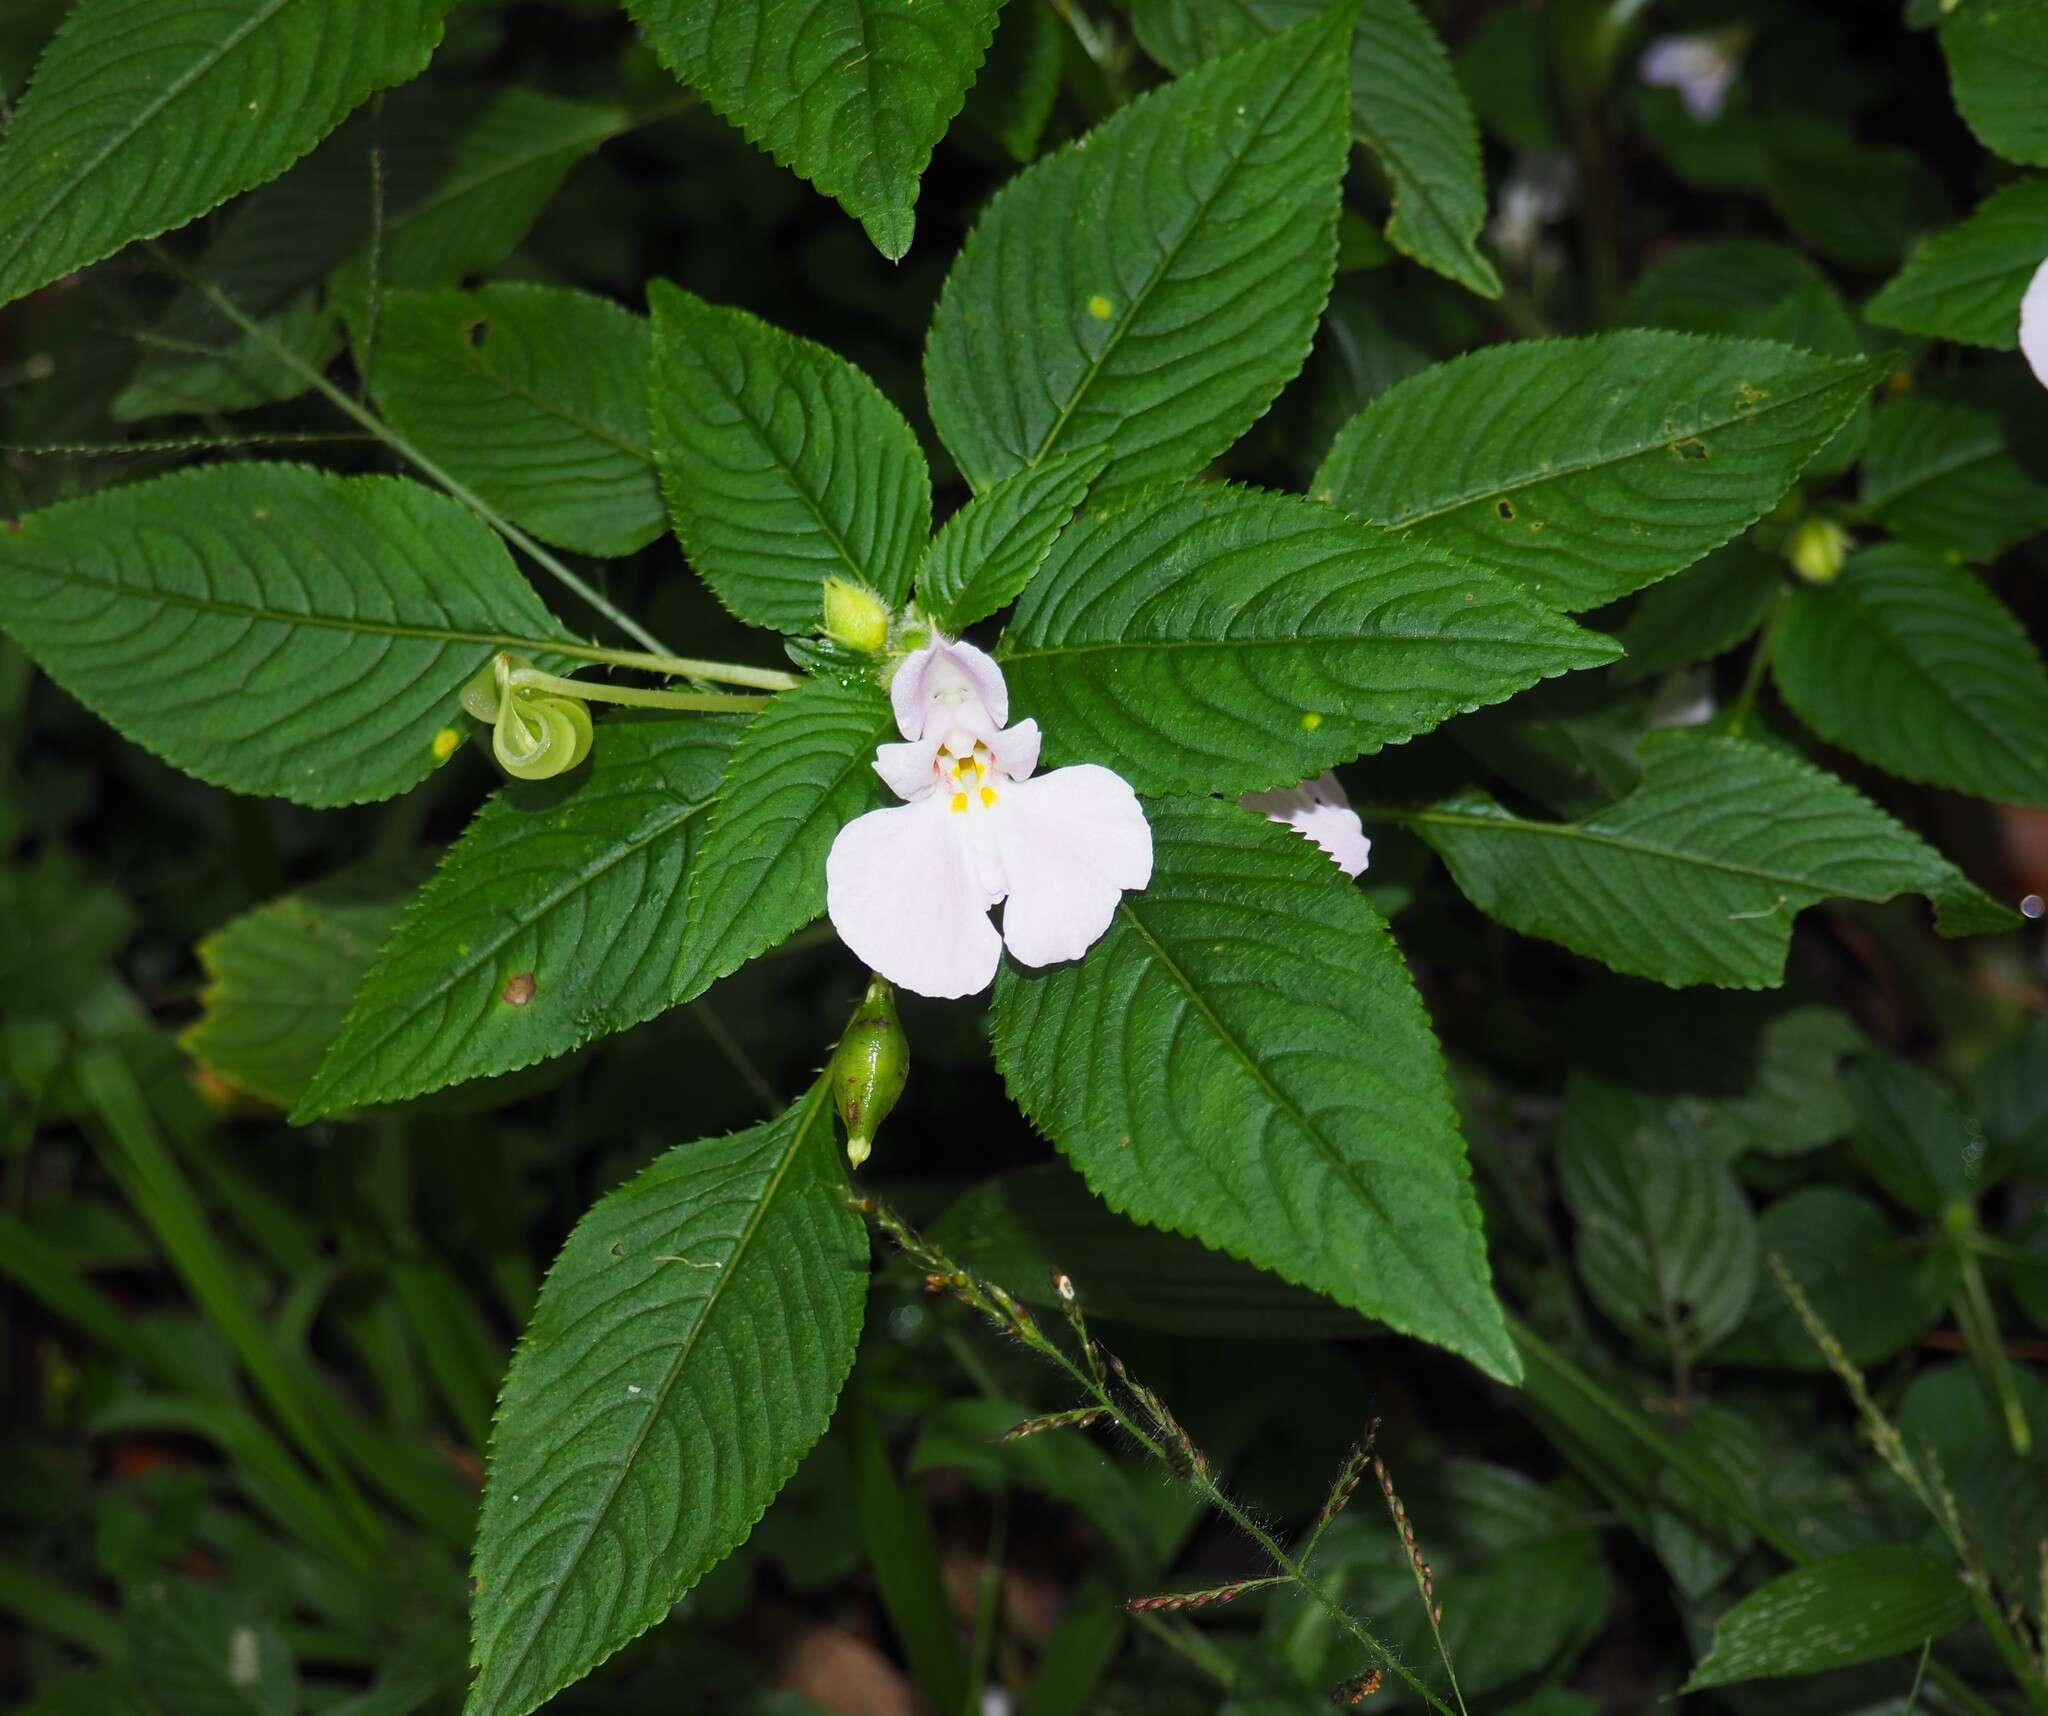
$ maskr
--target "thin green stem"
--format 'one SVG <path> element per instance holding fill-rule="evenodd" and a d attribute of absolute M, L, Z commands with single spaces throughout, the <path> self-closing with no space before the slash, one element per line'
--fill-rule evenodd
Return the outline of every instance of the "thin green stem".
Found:
<path fill-rule="evenodd" d="M 516 668 L 509 673 L 506 683 L 512 688 L 541 690 L 588 700 L 640 707 L 695 712 L 753 713 L 767 706 L 768 697 L 711 692 L 674 692 L 610 685 L 601 681 L 586 681 L 549 674 L 534 668 Z"/>
<path fill-rule="evenodd" d="M 550 641 L 543 646 L 551 652 L 672 677 L 689 678 L 772 691 L 790 690 L 801 683 L 801 677 L 786 671 L 653 653 L 612 649 L 594 645 L 564 644 Z"/>
<path fill-rule="evenodd" d="M 1728 727 L 1729 736 L 1742 737 L 1748 729 L 1770 656 L 1776 633 L 1787 603 L 1782 590 L 1774 596 L 1769 616 L 1752 650 L 1744 680 L 1731 714 Z"/>
<path fill-rule="evenodd" d="M 2028 1708 L 2039 1716 L 2048 1716 L 2048 1684 L 2044 1684 L 2040 1671 L 2023 1648 L 1993 1601 L 1981 1570 L 1974 1570 L 1965 1582 L 1970 1594 L 1972 1607 L 1983 1629 L 2026 1699 Z"/>
<path fill-rule="evenodd" d="M 2020 1398 L 1978 1256 L 1968 1246 L 1957 1246 L 1961 1285 L 1954 1311 L 1970 1352 L 1998 1404 L 2014 1452 L 2023 1458 L 2031 1454 L 2032 1429 Z"/>
<path fill-rule="evenodd" d="M 477 494 L 329 380 L 319 368 L 288 347 L 211 282 L 192 272 L 158 246 L 151 247 L 156 256 L 245 334 L 299 376 L 339 410 L 466 505 L 496 531 L 597 612 L 651 651 L 666 653 L 661 641 L 555 556 L 491 507 Z"/>
<path fill-rule="evenodd" d="M 963 1716 L 980 1716 L 994 1646 L 1002 1585 L 1003 1561 L 1006 1551 L 1008 1512 L 1006 1501 L 999 1495 L 995 1507 L 978 1588 L 967 1685 L 963 1705 Z"/>

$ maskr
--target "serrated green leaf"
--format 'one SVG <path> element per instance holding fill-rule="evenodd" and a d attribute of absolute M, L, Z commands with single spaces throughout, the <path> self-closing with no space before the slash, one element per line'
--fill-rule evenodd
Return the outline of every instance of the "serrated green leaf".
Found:
<path fill-rule="evenodd" d="M 2048 167 L 2048 108 L 2040 98 L 2048 71 L 2048 0 L 1976 0 L 1951 12 L 1940 32 L 1957 109 L 1983 145 L 2009 160 Z"/>
<path fill-rule="evenodd" d="M 1131 102 L 1086 136 L 1016 176 L 991 202 L 949 273 L 926 348 L 925 378 L 935 428 L 975 490 L 1058 453 L 1107 443 L 1114 455 L 1100 485 L 1122 487 L 1190 475 L 1237 440 L 1303 365 L 1333 277 L 1339 197 L 1346 150 L 1342 110 L 1347 14 L 1341 6 L 1277 37 L 1217 60 Z"/>
<path fill-rule="evenodd" d="M 180 1577 L 147 1584 L 131 1597 L 127 1618 L 137 1682 L 161 1707 L 188 1716 L 290 1716 L 301 1707 L 297 1668 L 281 1635 L 245 1596 L 196 1579 Z"/>
<path fill-rule="evenodd" d="M 901 260 L 912 242 L 918 181 L 963 102 L 995 31 L 999 0 L 926 0 L 917 10 L 872 0 L 629 0 L 626 6 L 665 65 L 760 147 L 859 219 L 877 249 L 892 261 Z"/>
<path fill-rule="evenodd" d="M 465 729 L 457 692 L 500 646 L 534 650 L 537 640 L 569 638 L 518 573 L 501 542 L 464 507 L 399 477 L 338 477 L 297 465 L 209 465 L 49 507 L 0 532 L 0 622 L 52 678 L 133 740 L 200 779 L 241 792 L 274 794 L 313 806 L 336 806 L 392 796 L 416 784 L 447 756 Z"/>
<path fill-rule="evenodd" d="M 82 0 L 46 48 L 0 148 L 0 306 L 133 242 L 181 225 L 282 172 L 373 92 L 416 76 L 437 44 L 450 0 L 388 0 L 367 12 L 345 0 L 223 0 L 196 10 L 187 0 Z"/>
<path fill-rule="evenodd" d="M 652 1017 L 671 1003 L 671 976 L 688 930 L 687 887 L 718 778 L 741 728 L 738 722 L 709 716 L 617 717 L 601 724 L 587 765 L 552 782 L 507 784 L 477 813 L 385 941 L 292 1117 L 299 1123 L 360 1106 L 397 1101 L 466 1080 L 516 1070 Z"/>
<path fill-rule="evenodd" d="M 661 280 L 648 288 L 653 318 L 652 424 L 654 449 L 676 531 L 693 566 L 727 608 L 749 622 L 797 634 L 818 628 L 825 576 L 851 577 L 875 589 L 892 607 L 904 601 L 931 522 L 930 476 L 909 424 L 862 371 L 822 346 L 793 336 L 745 312 L 711 305 Z"/>
<path fill-rule="evenodd" d="M 1398 816 L 1441 853 L 1461 889 L 1480 909 L 1521 933 L 1547 938 L 1619 971 L 1679 987 L 1702 983 L 1744 988 L 1774 987 L 1781 981 L 1794 918 L 1806 907 L 1830 896 L 1876 903 L 1913 890 L 1936 904 L 1938 928 L 1949 936 L 2013 928 L 2017 917 L 1973 886 L 1939 854 L 1842 782 L 1774 747 L 1677 731 L 1650 734 L 1640 749 L 1645 771 L 1642 787 L 1618 804 L 1573 823 L 1532 822 L 1479 792 Z"/>
<path fill-rule="evenodd" d="M 1544 604 L 1567 610 L 1591 608 L 1683 569 L 1763 516 L 1848 419 L 1880 373 L 1867 360 L 1819 358 L 1780 344 L 1625 329 L 1585 339 L 1524 342 L 1476 351 L 1396 384 L 1345 427 L 1311 487 L 1315 498 L 1506 573 Z"/>
<path fill-rule="evenodd" d="M 206 976 L 201 1017 L 181 1034 L 180 1043 L 200 1064 L 241 1090 L 287 1109 L 300 1099 L 341 1027 L 368 968 L 420 882 L 424 864 L 405 862 L 360 867 L 266 903 L 232 921 L 200 943 L 196 952 Z"/>
<path fill-rule="evenodd" d="M 1039 568 L 1056 539 L 1109 459 L 1109 448 L 1098 446 L 1019 469 L 967 503 L 947 521 L 927 547 L 915 578 L 920 606 L 944 632 L 955 634 L 1015 600 Z"/>
<path fill-rule="evenodd" d="M 1781 1257 L 1813 1308 L 1856 1365 L 1879 1364 L 1911 1345 L 1945 1310 L 1947 1282 L 1920 1256 L 1925 1249 L 1901 1237 L 1890 1218 L 1868 1198 L 1836 1186 L 1822 1185 L 1800 1189 L 1768 1205 L 1757 1227 L 1763 1255 Z M 1828 1361 L 1774 1281 L 1757 1295 L 1745 1325 L 1716 1352 L 1717 1362 L 1812 1372 L 1825 1370 Z"/>
<path fill-rule="evenodd" d="M 780 695 L 748 725 L 732 752 L 690 881 L 689 924 L 671 981 L 671 1001 L 687 1000 L 824 913 L 826 855 L 841 826 L 883 802 L 886 793 L 873 769 L 877 744 L 896 735 L 888 697 L 872 683 L 815 677 Z"/>
<path fill-rule="evenodd" d="M 651 449 L 647 413 L 650 338 L 646 321 L 607 300 L 575 291 L 507 284 L 473 292 L 396 292 L 384 301 L 374 393 L 385 415 L 412 443 L 515 522 L 547 541 L 578 552 L 603 555 L 631 554 L 659 536 L 667 524 Z"/>
<path fill-rule="evenodd" d="M 2048 529 L 2048 487 L 2014 459 L 2004 422 L 1990 410 L 1935 399 L 1908 397 L 1889 400 L 1876 411 L 1861 473 L 1860 500 L 1873 517 L 1894 533 L 1943 554 L 1978 564 L 1995 560 L 2015 545 Z"/>
<path fill-rule="evenodd" d="M 1851 1072 L 1845 1087 L 1856 1121 L 1854 1140 L 1858 1157 L 1881 1186 L 1907 1208 L 1924 1215 L 1938 1216 L 1952 1205 L 1971 1201 L 1983 1187 L 1985 1156 L 1981 1130 L 1973 1126 L 1948 1086 L 1929 1072 L 1895 1056 L 1874 1053 Z"/>
<path fill-rule="evenodd" d="M 2009 802 L 2048 807 L 2048 674 L 2021 624 L 1972 574 L 1901 546 L 1884 546 L 1854 556 L 1836 583 L 1796 589 L 1781 618 L 1771 654 L 1771 673 L 1786 702 L 1820 737 L 1905 778 Z"/>
<path fill-rule="evenodd" d="M 741 1541 L 826 1426 L 853 1359 L 867 1281 L 867 1239 L 846 1198 L 823 1081 L 780 1119 L 732 1136 L 679 1146 L 599 1201 L 575 1228 L 546 1281 L 501 1393 L 473 1565 L 472 1679 L 464 1716 L 524 1716 L 665 1616 L 680 1596 Z"/>
<path fill-rule="evenodd" d="M 1477 128 L 1439 40 L 1409 0 L 1363 0 L 1349 56 L 1349 121 L 1353 137 L 1371 151 L 1387 178 L 1394 203 L 1384 231 L 1395 249 L 1485 298 L 1500 295 L 1499 276 L 1475 244 L 1487 213 Z M 1324 9 L 1318 0 L 1141 0 L 1133 9 L 1133 25 L 1146 52 L 1176 73 L 1312 18 Z"/>
<path fill-rule="evenodd" d="M 1674 1105 L 1576 1074 L 1568 1086 L 1558 1131 L 1557 1164 L 1560 1191 L 1575 1220 L 1575 1259 L 1592 1301 L 1634 1341 L 1686 1365 L 1740 1324 L 1757 1286 L 1759 1253 L 1755 1223 L 1740 1187 L 1705 1135 Z"/>
<path fill-rule="evenodd" d="M 1061 534 L 997 649 L 1017 708 L 1043 721 L 1049 755 L 1111 766 L 1141 791 L 1248 791 L 1295 783 L 1347 759 L 1427 730 L 1455 713 L 1501 700 L 1547 676 L 1615 659 L 1612 641 L 1571 625 L 1477 568 L 1425 547 L 1365 528 L 1303 498 L 1204 483 L 1108 512 L 1092 510 Z"/>
<path fill-rule="evenodd" d="M 1963 223 L 1919 243 L 1900 272 L 1865 307 L 1866 318 L 1877 325 L 2009 351 L 2017 348 L 2019 306 L 2027 285 L 2048 254 L 2048 177 L 2030 177 L 2005 187 L 1987 199 Z"/>
<path fill-rule="evenodd" d="M 1149 803 L 1156 864 L 1148 888 L 1124 896 L 1111 928 L 1080 963 L 1031 971 L 1007 963 L 996 984 L 994 1052 L 1012 1095 L 1109 1205 L 1137 1221 L 1190 1235 L 1413 1335 L 1448 1347 L 1505 1381 L 1521 1370 L 1492 1292 L 1480 1220 L 1438 1046 L 1385 922 L 1313 847 L 1240 807 L 1203 798 Z"/>
<path fill-rule="evenodd" d="M 1970 1597 L 1956 1569 L 1922 1550 L 1904 1545 L 1881 1545 L 1823 1557 L 1782 1574 L 1724 1611 L 1716 1621 L 1712 1645 L 1685 1685 L 1686 1693 L 1763 1677 L 1817 1673 L 1912 1651 L 1952 1630 L 1970 1614 Z"/>
<path fill-rule="evenodd" d="M 489 94 L 420 86 L 400 93 L 346 125 L 293 171 L 229 210 L 196 271 L 317 370 L 339 349 L 341 312 L 362 319 L 373 241 L 380 289 L 446 287 L 502 261 L 524 237 L 574 165 L 632 123 L 622 109 L 574 103 L 515 88 Z M 111 410 L 122 421 L 175 412 L 233 410 L 298 396 L 307 390 L 306 376 L 231 323 L 197 291 L 187 289 L 154 332 L 168 349 L 152 344 Z M 373 191 L 381 191 L 382 225 L 373 222 Z"/>

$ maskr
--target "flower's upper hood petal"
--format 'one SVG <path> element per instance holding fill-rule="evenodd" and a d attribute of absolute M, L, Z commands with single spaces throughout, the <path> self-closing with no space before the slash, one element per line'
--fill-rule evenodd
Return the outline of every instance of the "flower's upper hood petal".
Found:
<path fill-rule="evenodd" d="M 935 704 L 942 706 L 944 725 L 963 725 L 976 730 L 975 705 L 986 714 L 986 727 L 999 730 L 1007 721 L 1009 709 L 1006 682 L 993 659 L 973 645 L 935 636 L 933 642 L 905 657 L 891 680 L 890 695 L 899 730 L 907 741 L 926 737 Z"/>

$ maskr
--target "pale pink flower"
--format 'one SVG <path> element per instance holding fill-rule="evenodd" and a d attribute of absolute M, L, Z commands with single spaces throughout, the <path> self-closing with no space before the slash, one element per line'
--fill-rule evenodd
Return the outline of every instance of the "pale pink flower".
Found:
<path fill-rule="evenodd" d="M 1150 879 L 1153 852 L 1149 827 L 1132 789 L 1110 769 L 1084 763 L 1034 776 L 1042 737 L 1033 719 L 1008 727 L 1008 691 L 996 662 L 972 645 L 937 638 L 905 659 L 891 681 L 891 699 L 904 743 L 878 746 L 874 768 L 905 804 L 865 814 L 841 829 L 827 859 L 828 913 L 844 943 L 882 977 L 917 994 L 950 999 L 976 993 L 993 981 L 1004 945 L 1022 965 L 1037 967 L 1080 957 L 1108 928 L 1123 890 L 1142 889 Z M 1003 903 L 1000 935 L 988 914 Z"/>
<path fill-rule="evenodd" d="M 2036 271 L 2023 297 L 2020 313 L 2019 332 L 2020 349 L 2037 379 L 2048 387 L 2048 261 L 2044 261 Z"/>
<path fill-rule="evenodd" d="M 1647 45 L 1638 64 L 1638 73 L 1647 85 L 1675 89 L 1692 120 L 1705 125 L 1718 118 L 1740 67 L 1744 35 L 1738 31 L 1706 34 L 1669 35 L 1656 38 Z"/>
<path fill-rule="evenodd" d="M 1367 868 L 1371 843 L 1335 774 L 1326 770 L 1322 775 L 1294 786 L 1243 795 L 1240 802 L 1244 807 L 1290 827 L 1315 843 L 1334 861 L 1346 876 L 1355 878 Z"/>

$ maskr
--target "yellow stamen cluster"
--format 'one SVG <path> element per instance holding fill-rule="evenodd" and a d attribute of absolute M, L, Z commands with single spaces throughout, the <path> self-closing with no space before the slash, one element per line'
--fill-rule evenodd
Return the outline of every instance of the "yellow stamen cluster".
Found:
<path fill-rule="evenodd" d="M 986 744 L 975 740 L 971 753 L 956 757 L 950 750 L 941 749 L 938 761 L 942 777 L 949 773 L 957 787 L 950 797 L 950 811 L 955 814 L 964 814 L 969 808 L 968 786 L 978 786 L 980 801 L 984 807 L 992 806 L 999 800 L 995 789 L 986 782 L 991 778 L 993 759 Z"/>

